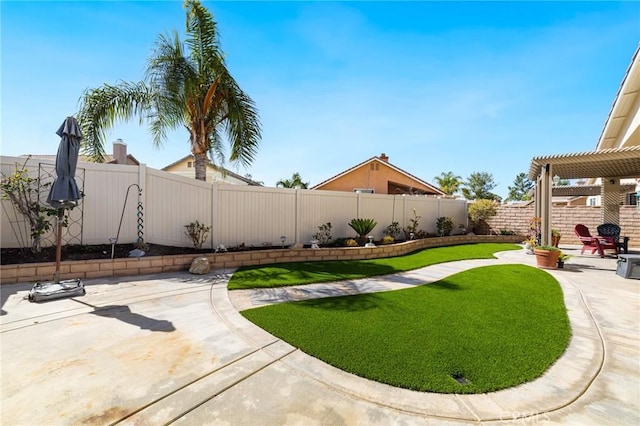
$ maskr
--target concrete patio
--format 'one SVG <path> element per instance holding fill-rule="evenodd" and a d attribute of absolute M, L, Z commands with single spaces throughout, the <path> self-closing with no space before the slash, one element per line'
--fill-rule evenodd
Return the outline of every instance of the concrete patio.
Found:
<path fill-rule="evenodd" d="M 85 280 L 86 296 L 33 304 L 25 299 L 31 284 L 1 285 L 2 305 L 0 348 L 2 357 L 0 422 L 4 425 L 111 424 L 157 425 L 178 422 L 191 425 L 214 424 L 248 425 L 315 424 L 523 424 L 636 425 L 640 423 L 640 281 L 616 276 L 616 258 L 580 254 L 577 247 L 560 247 L 573 256 L 561 270 L 550 271 L 562 285 L 574 335 L 564 356 L 539 379 L 513 389 L 481 395 L 445 395 L 414 392 L 372 382 L 335 369 L 307 355 L 246 321 L 237 310 L 281 301 L 402 288 L 427 283 L 468 268 L 497 263 L 535 264 L 535 258 L 523 250 L 499 253 L 499 259 L 452 262 L 395 275 L 348 282 L 280 289 L 227 292 L 226 285 L 231 269 L 197 277 L 185 272 L 145 276 Z"/>

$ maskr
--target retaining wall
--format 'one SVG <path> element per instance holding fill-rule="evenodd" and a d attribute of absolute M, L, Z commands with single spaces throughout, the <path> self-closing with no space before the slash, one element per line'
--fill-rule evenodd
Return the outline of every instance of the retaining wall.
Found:
<path fill-rule="evenodd" d="M 486 242 L 511 242 L 518 243 L 522 241 L 522 236 L 460 235 L 456 236 L 429 238 L 388 245 L 382 245 L 370 248 L 358 247 L 308 249 L 280 249 L 237 252 L 144 257 L 139 258 L 61 261 L 60 276 L 61 280 L 78 278 L 82 279 L 121 276 L 134 276 L 188 270 L 195 257 L 208 257 L 212 269 L 216 269 L 289 262 L 374 259 L 404 255 L 424 248 Z M 46 263 L 32 263 L 0 266 L 0 284 L 26 282 L 51 281 L 55 272 L 55 261 Z"/>

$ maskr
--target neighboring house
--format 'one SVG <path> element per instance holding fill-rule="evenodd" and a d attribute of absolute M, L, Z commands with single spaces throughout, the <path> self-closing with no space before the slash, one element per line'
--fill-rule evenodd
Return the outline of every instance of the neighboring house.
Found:
<path fill-rule="evenodd" d="M 207 182 L 219 182 L 236 185 L 261 186 L 263 184 L 237 174 L 231 171 L 208 162 L 207 168 L 206 179 Z M 195 178 L 195 161 L 193 155 L 190 154 L 172 163 L 160 170 L 191 178 Z"/>
<path fill-rule="evenodd" d="M 108 164 L 119 164 L 140 166 L 140 162 L 132 155 L 127 153 L 127 145 L 120 139 L 115 140 L 113 143 L 113 152 L 110 156 L 108 154 L 104 156 L 105 161 L 104 162 Z M 55 161 L 57 155 L 42 155 L 32 154 L 31 158 L 35 160 L 39 159 Z M 84 162 L 90 162 L 87 156 L 80 155 L 77 161 Z M 20 157 L 25 157 L 28 155 L 23 155 Z"/>
<path fill-rule="evenodd" d="M 414 176 L 390 163 L 388 156 L 383 153 L 378 157 L 373 157 L 342 172 L 310 188 L 314 190 L 325 190 L 370 193 L 385 194 L 412 194 L 445 195 L 445 193 L 435 186 Z"/>

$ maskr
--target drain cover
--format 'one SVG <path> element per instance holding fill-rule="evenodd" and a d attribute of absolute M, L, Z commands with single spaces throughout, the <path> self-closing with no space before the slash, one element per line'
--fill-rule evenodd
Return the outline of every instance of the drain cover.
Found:
<path fill-rule="evenodd" d="M 460 384 L 462 385 L 466 385 L 470 383 L 470 381 L 465 378 L 462 374 L 453 374 L 451 377 L 455 380 Z"/>

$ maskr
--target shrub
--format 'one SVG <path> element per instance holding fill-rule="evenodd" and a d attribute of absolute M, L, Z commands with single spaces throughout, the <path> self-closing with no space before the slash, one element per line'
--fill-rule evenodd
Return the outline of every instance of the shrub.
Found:
<path fill-rule="evenodd" d="M 397 238 L 397 237 L 400 233 L 400 227 L 398 222 L 394 221 L 384 229 L 383 234 L 392 238 L 393 239 Z"/>
<path fill-rule="evenodd" d="M 377 224 L 377 222 L 373 219 L 360 218 L 358 219 L 354 218 L 349 222 L 349 226 L 358 234 L 360 241 L 364 241 L 368 234 L 374 229 Z"/>
<path fill-rule="evenodd" d="M 452 218 L 448 217 L 439 217 L 436 221 L 437 232 L 439 236 L 446 236 L 450 235 L 454 227 L 454 223 Z"/>
<path fill-rule="evenodd" d="M 355 247 L 359 246 L 358 242 L 356 240 L 352 239 L 346 239 L 343 244 L 347 247 Z"/>
<path fill-rule="evenodd" d="M 497 214 L 496 204 L 494 200 L 483 199 L 479 199 L 474 202 L 469 204 L 468 211 L 468 215 L 470 220 L 477 225 L 491 217 Z"/>
<path fill-rule="evenodd" d="M 415 208 L 412 209 L 413 214 L 413 218 L 409 218 L 410 225 L 408 225 L 405 231 L 405 232 L 409 233 L 413 233 L 416 234 L 418 230 L 419 222 L 421 216 L 418 216 Z"/>
<path fill-rule="evenodd" d="M 193 244 L 195 249 L 201 249 L 203 244 L 207 237 L 211 227 L 199 223 L 196 219 L 196 221 L 184 226 L 188 229 L 185 233 L 191 240 Z"/>
<path fill-rule="evenodd" d="M 393 236 L 389 235 L 385 235 L 382 240 L 382 244 L 384 245 L 391 244 L 395 242 L 395 238 Z"/>
<path fill-rule="evenodd" d="M 10 201 L 16 210 L 25 217 L 29 224 L 31 241 L 31 251 L 38 254 L 41 250 L 41 242 L 43 235 L 51 229 L 50 217 L 55 217 L 57 213 L 56 209 L 45 207 L 38 202 L 39 194 L 38 187 L 46 188 L 50 187 L 51 183 L 42 183 L 39 178 L 34 178 L 30 177 L 27 169 L 26 164 L 30 157 L 28 157 L 24 164 L 20 167 L 15 163 L 15 170 L 12 174 L 8 175 L 3 174 L 0 182 L 0 190 L 2 194 L 2 199 L 6 199 Z M 65 226 L 65 222 L 61 225 Z"/>
<path fill-rule="evenodd" d="M 332 226 L 331 222 L 328 222 L 318 227 L 318 232 L 313 235 L 313 239 L 317 240 L 319 244 L 327 244 L 332 238 L 331 234 Z"/>

